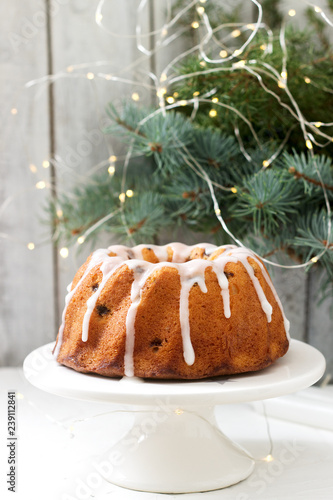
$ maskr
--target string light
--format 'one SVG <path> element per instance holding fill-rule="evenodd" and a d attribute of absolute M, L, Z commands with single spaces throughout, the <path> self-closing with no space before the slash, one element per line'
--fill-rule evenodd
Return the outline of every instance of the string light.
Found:
<path fill-rule="evenodd" d="M 232 193 L 235 194 L 238 192 L 237 188 L 236 187 L 232 187 L 231 190 Z"/>
<path fill-rule="evenodd" d="M 34 250 L 35 248 L 35 244 L 33 242 L 29 242 L 27 245 L 27 248 L 30 250 Z"/>
<path fill-rule="evenodd" d="M 310 262 L 317 263 L 318 261 L 318 257 L 314 257 L 310 259 L 312 261 Z"/>
<path fill-rule="evenodd" d="M 216 117 L 217 115 L 217 111 L 215 109 L 211 109 L 209 112 L 209 116 L 212 117 Z"/>
<path fill-rule="evenodd" d="M 42 163 L 43 168 L 47 169 L 48 168 L 50 167 L 50 162 L 48 160 L 44 160 Z"/>
<path fill-rule="evenodd" d="M 130 198 L 131 196 L 132 198 L 134 194 L 133 190 L 130 189 L 126 191 L 126 196 Z"/>
<path fill-rule="evenodd" d="M 117 161 L 117 156 L 115 155 L 111 155 L 110 157 L 109 155 L 108 161 L 113 163 Z"/>
<path fill-rule="evenodd" d="M 216 97 L 213 97 L 212 100 L 213 103 L 218 103 L 219 101 L 220 100 Z"/>
<path fill-rule="evenodd" d="M 125 201 L 126 195 L 125 193 L 121 193 L 119 196 L 119 201 L 120 199 L 121 203 L 124 203 Z"/>
<path fill-rule="evenodd" d="M 184 412 L 183 410 L 178 408 L 179 409 L 174 410 L 174 413 L 179 416 L 183 414 Z"/>
<path fill-rule="evenodd" d="M 58 218 L 62 218 L 63 216 L 63 211 L 60 209 L 59 208 L 56 212 Z"/>
<path fill-rule="evenodd" d="M 267 168 L 270 164 L 270 162 L 268 160 L 264 160 L 262 163 L 264 168 Z"/>
<path fill-rule="evenodd" d="M 233 53 L 234 56 L 236 57 L 240 55 L 241 53 L 242 55 L 242 49 L 236 49 Z"/>
<path fill-rule="evenodd" d="M 193 21 L 191 25 L 193 29 L 198 29 L 199 27 L 199 22 L 197 21 Z"/>
<path fill-rule="evenodd" d="M 272 462 L 274 459 L 272 455 L 270 454 L 268 454 L 263 460 L 267 462 Z"/>
<path fill-rule="evenodd" d="M 11 110 L 11 114 L 13 115 L 17 115 L 18 111 L 17 108 L 13 107 Z"/>
<path fill-rule="evenodd" d="M 60 256 L 64 259 L 66 259 L 69 255 L 69 249 L 66 247 L 62 247 L 59 252 Z"/>
<path fill-rule="evenodd" d="M 223 50 L 220 51 L 219 54 L 221 58 L 226 58 L 228 56 L 228 52 L 227 51 L 223 49 Z"/>
<path fill-rule="evenodd" d="M 159 89 L 158 90 L 156 93 L 156 94 L 158 97 L 162 97 L 167 93 L 167 89 L 164 87 L 163 87 Z"/>
<path fill-rule="evenodd" d="M 78 236 L 77 242 L 79 245 L 83 244 L 85 240 L 84 236 L 80 236 L 79 238 Z"/>
<path fill-rule="evenodd" d="M 234 38 L 236 38 L 240 36 L 241 35 L 241 31 L 238 29 L 236 29 L 232 31 L 231 36 Z"/>
<path fill-rule="evenodd" d="M 200 92 L 199 91 L 195 91 L 193 94 L 193 97 L 196 97 L 200 95 Z"/>
<path fill-rule="evenodd" d="M 242 29 L 234 29 L 230 35 L 234 38 L 239 37 L 241 33 L 246 28 L 252 31 L 251 35 L 245 43 L 240 49 L 236 49 L 228 58 L 228 51 L 223 52 L 224 49 L 220 51 L 220 57 L 223 59 L 230 59 L 241 54 L 244 50 L 245 46 L 252 40 L 259 28 L 265 27 L 261 24 L 262 14 L 261 7 L 256 0 L 250 0 L 258 7 L 258 18 L 256 24 L 242 25 Z M 38 81 L 28 82 L 32 85 L 47 81 L 51 83 L 57 79 L 62 78 L 65 76 L 69 77 L 72 72 L 76 69 L 86 67 L 91 63 L 84 63 L 84 64 L 67 67 L 67 76 L 63 72 L 56 75 L 52 75 L 43 78 Z M 280 101 L 279 101 L 285 108 L 289 110 L 298 121 L 305 135 L 312 138 L 313 142 L 309 139 L 306 139 L 306 147 L 311 150 L 313 149 L 313 143 L 318 144 L 312 136 L 311 134 L 305 134 L 306 127 L 310 124 L 302 116 L 292 112 L 293 110 Z M 198 107 L 193 109 L 198 109 L 199 103 L 203 99 L 189 100 L 182 100 L 176 103 L 174 98 L 178 97 L 178 93 L 174 93 L 174 97 L 170 96 L 165 101 L 171 106 L 184 106 L 190 104 L 191 102 Z M 210 68 L 206 70 L 206 62 L 221 62 L 220 60 L 216 61 L 211 61 L 202 49 L 204 43 L 193 48 L 193 50 L 200 49 L 202 60 L 200 61 L 200 65 L 203 69 L 202 74 L 207 74 L 212 70 Z M 220 30 L 223 25 L 213 29 L 209 25 L 208 17 L 205 15 L 202 22 L 206 23 L 210 38 L 219 28 Z M 171 20 L 166 23 L 161 30 L 156 30 L 156 35 L 159 31 L 164 38 L 168 34 L 168 26 L 172 26 L 175 21 Z M 266 161 L 269 165 L 281 150 L 287 139 L 284 139 L 283 143 L 271 157 L 270 159 L 263 161 L 263 166 L 265 169 L 268 165 L 265 164 Z M 286 92 L 289 93 L 283 81 L 287 78 L 287 73 L 282 70 L 281 75 L 282 80 L 277 77 L 277 83 L 280 88 L 286 88 Z M 103 18 L 101 11 L 101 6 L 104 2 L 99 2 L 98 8 L 96 12 L 96 21 L 99 25 Z M 105 80 L 124 81 L 125 83 L 125 80 L 115 76 L 102 74 L 98 73 L 98 77 L 102 76 Z M 248 71 L 248 66 L 246 61 L 238 61 L 232 65 L 232 68 L 237 67 L 244 67 Z M 318 129 L 322 126 L 327 124 L 318 121 L 316 122 L 310 122 L 313 132 L 315 126 Z M 47 187 L 46 181 L 40 181 L 34 186 L 38 189 L 43 189 Z M 123 191 L 119 196 L 120 201 L 125 201 L 125 197 L 130 190 L 126 190 L 126 195 Z M 94 79 L 96 75 L 92 72 L 89 72 L 85 75 L 87 79 Z M 37 167 L 30 163 L 29 167 L 32 173 L 37 173 Z M 139 50 L 144 51 L 140 44 L 138 35 L 137 34 L 133 36 L 137 38 L 137 46 Z M 108 169 L 110 175 L 114 175 L 115 169 L 113 165 L 110 165 Z M 243 153 L 247 160 L 251 162 L 251 159 L 242 146 L 241 148 Z M 296 16 L 296 11 L 294 9 L 290 9 L 288 13 L 290 17 Z M 139 94 L 135 92 L 131 95 L 133 100 L 139 100 Z M 204 14 L 205 10 L 206 9 L 198 7 L 196 11 L 200 14 Z M 160 47 L 165 46 L 172 40 L 170 36 L 169 40 L 164 40 Z M 274 68 L 270 67 L 267 63 L 265 68 L 269 69 L 270 73 L 274 75 Z M 303 77 L 306 84 L 313 83 L 309 77 Z M 323 15 L 322 10 L 316 6 L 314 7 L 314 11 Z M 266 88 L 261 82 L 262 87 L 269 93 L 277 97 L 278 99 L 278 96 Z M 259 47 L 263 50 L 269 50 L 269 45 L 267 49 L 266 43 Z M 166 76 L 167 73 L 162 72 L 160 80 L 162 82 Z M 16 114 L 18 109 L 12 108 L 11 113 Z M 182 14 L 188 11 L 189 6 L 183 9 Z M 216 215 L 220 216 L 220 209 L 215 210 Z M 325 136 L 319 129 L 317 132 L 320 136 Z M 236 188 L 229 188 L 233 193 L 237 192 Z M 186 52 L 180 56 L 178 56 L 177 61 L 186 54 Z M 195 30 L 199 27 L 199 22 L 196 22 Z M 95 64 L 106 64 L 102 61 L 99 61 Z M 249 61 L 249 64 L 255 64 L 257 61 Z M 259 80 L 259 73 L 253 72 Z M 206 3 L 206 0 L 199 0 L 202 4 Z M 241 147 L 241 138 L 237 136 L 240 145 Z M 216 110 L 211 110 L 209 114 L 212 112 L 214 117 L 214 111 L 217 113 Z M 217 101 L 213 97 L 212 101 L 215 103 L 219 102 Z M 292 96 L 288 93 L 288 98 L 289 96 L 292 102 Z M 234 112 L 240 115 L 237 110 L 233 109 Z M 313 259 L 318 259 L 314 256 L 311 260 L 313 263 Z M 77 73 L 76 75 L 72 75 L 72 77 L 78 77 Z M 297 103 L 293 102 L 295 109 Z M 222 68 L 217 68 L 217 71 L 222 70 Z M 326 136 L 330 140 L 333 140 L 331 137 Z M 323 17 L 326 21 L 329 25 L 329 23 L 325 17 Z M 25 88 L 29 88 L 29 84 L 27 84 Z M 199 97 L 195 93 L 192 96 Z M 280 36 L 281 41 L 284 35 Z M 209 37 L 203 40 L 208 41 Z M 127 80 L 127 83 L 134 83 Z M 139 32 L 142 30 L 140 26 L 140 30 L 136 30 Z M 43 168 L 48 168 L 44 165 L 43 163 Z M 285 67 L 282 63 L 282 68 L 286 68 Z M 288 266 L 291 267 L 300 267 L 298 266 Z M 268 34 L 269 30 L 265 28 Z M 226 56 L 222 58 L 222 54 Z M 194 4 L 191 1 L 191 6 Z M 175 20 L 178 19 L 176 15 Z M 152 51 L 148 53 L 151 55 Z M 101 24 L 101 27 L 105 28 Z M 230 71 L 230 68 L 226 69 Z M 182 77 L 186 79 L 186 76 Z M 193 112 L 191 116 L 194 116 Z M 251 130 L 254 134 L 254 130 Z M 157 82 L 157 77 L 155 77 Z M 84 77 L 83 73 L 82 77 Z M 162 96 L 164 96 L 163 92 Z M 329 211 L 329 204 L 328 209 Z"/>
<path fill-rule="evenodd" d="M 236 68 L 241 68 L 245 66 L 246 65 L 246 61 L 244 60 L 240 60 L 238 61 L 234 63 L 233 62 L 233 67 Z"/>
<path fill-rule="evenodd" d="M 139 101 L 140 99 L 140 97 L 138 93 L 137 92 L 133 92 L 131 96 L 132 100 L 135 101 Z"/>

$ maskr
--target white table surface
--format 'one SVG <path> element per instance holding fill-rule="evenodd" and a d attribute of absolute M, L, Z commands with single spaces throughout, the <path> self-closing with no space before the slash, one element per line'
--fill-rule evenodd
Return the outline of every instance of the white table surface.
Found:
<path fill-rule="evenodd" d="M 217 421 L 223 423 L 223 430 L 229 437 L 245 447 L 250 454 L 257 459 L 254 473 L 243 482 L 225 489 L 206 493 L 171 495 L 131 491 L 113 485 L 104 480 L 101 474 L 103 463 L 101 458 L 113 444 L 124 435 L 131 419 L 131 413 L 119 413 L 127 407 L 102 403 L 93 403 L 66 399 L 40 391 L 28 383 L 19 368 L 0 368 L 0 498 L 20 500 L 167 500 L 171 499 L 198 500 L 214 499 L 229 500 L 275 499 L 292 500 L 328 500 L 333 498 L 333 385 L 322 388 L 314 387 L 293 395 L 256 403 L 226 405 L 216 407 Z M 6 476 L 8 470 L 7 455 L 7 392 L 13 390 L 18 393 L 17 406 L 17 490 L 15 494 L 7 491 Z M 273 461 L 269 462 L 262 460 L 270 451 L 269 431 L 273 446 Z"/>

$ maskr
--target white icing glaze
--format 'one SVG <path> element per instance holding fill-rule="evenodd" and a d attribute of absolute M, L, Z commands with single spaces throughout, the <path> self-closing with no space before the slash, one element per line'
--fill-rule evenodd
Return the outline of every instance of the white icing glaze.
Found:
<path fill-rule="evenodd" d="M 118 268 L 125 264 L 133 273 L 133 281 L 131 289 L 131 304 L 128 310 L 126 320 L 126 341 L 125 346 L 124 369 L 125 376 L 134 377 L 135 321 L 138 307 L 141 301 L 142 290 L 147 280 L 152 273 L 163 267 L 176 268 L 180 276 L 181 288 L 179 310 L 184 360 L 188 365 L 192 365 L 196 359 L 190 336 L 189 301 L 190 291 L 194 284 L 198 284 L 202 292 L 206 294 L 205 272 L 207 268 L 212 268 L 216 275 L 221 291 L 225 318 L 230 318 L 231 314 L 230 305 L 229 282 L 224 271 L 225 265 L 229 262 L 241 262 L 250 277 L 268 322 L 271 322 L 273 310 L 265 295 L 262 287 L 248 259 L 250 257 L 258 263 L 267 282 L 281 310 L 287 337 L 290 339 L 289 330 L 289 322 L 284 315 L 283 308 L 268 274 L 263 265 L 253 252 L 245 248 L 232 245 L 221 247 L 225 250 L 213 260 L 199 259 L 187 260 L 192 250 L 196 248 L 204 249 L 206 257 L 219 248 L 214 245 L 206 243 L 189 246 L 179 243 L 171 243 L 165 246 L 149 245 L 151 246 L 141 245 L 131 248 L 121 245 L 113 245 L 106 249 L 101 249 L 94 252 L 83 275 L 72 291 L 69 286 L 55 352 L 57 357 L 62 343 L 66 313 L 69 303 L 78 288 L 93 268 L 99 266 L 102 276 L 102 280 L 98 287 L 87 301 L 87 309 L 84 316 L 82 330 L 82 340 L 87 341 L 88 337 L 90 318 L 99 297 L 105 285 Z M 159 262 L 154 264 L 143 260 L 142 251 L 147 248 L 152 249 Z M 167 262 L 168 256 L 168 249 L 172 251 L 172 262 Z M 109 256 L 110 252 L 117 256 Z"/>
<path fill-rule="evenodd" d="M 68 306 L 70 301 L 78 288 L 91 270 L 94 266 L 101 264 L 108 255 L 106 249 L 99 249 L 93 253 L 85 271 L 83 275 L 75 287 L 71 290 L 72 286 L 71 282 L 67 287 L 68 292 L 65 298 L 65 305 L 62 316 L 62 322 L 58 333 L 58 337 L 56 345 L 54 352 L 55 357 L 57 357 L 59 353 L 62 342 L 63 337 L 63 333 L 65 325 L 65 319 Z"/>

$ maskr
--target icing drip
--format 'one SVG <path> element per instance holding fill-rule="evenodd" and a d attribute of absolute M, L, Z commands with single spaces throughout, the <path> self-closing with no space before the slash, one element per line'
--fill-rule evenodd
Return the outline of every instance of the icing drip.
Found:
<path fill-rule="evenodd" d="M 138 306 L 141 300 L 142 289 L 151 271 L 147 262 L 133 261 L 126 265 L 131 269 L 133 269 L 134 275 L 134 279 L 131 290 L 131 304 L 127 313 L 126 320 L 126 338 L 124 364 L 124 375 L 132 378 L 134 374 L 134 364 L 133 360 L 135 339 L 135 320 Z"/>
<path fill-rule="evenodd" d="M 260 261 L 258 261 L 264 277 L 270 288 L 273 294 L 275 299 L 278 304 L 282 314 L 284 323 L 284 326 L 288 341 L 290 341 L 291 340 L 290 335 L 290 323 L 288 319 L 286 318 L 281 302 L 277 293 L 269 276 L 265 268 Z"/>
<path fill-rule="evenodd" d="M 135 324 L 138 307 L 141 301 L 143 287 L 152 273 L 160 268 L 169 267 L 177 269 L 180 277 L 181 287 L 179 303 L 179 311 L 184 361 L 191 366 L 195 360 L 195 353 L 192 345 L 190 333 L 189 293 L 196 283 L 204 294 L 208 292 L 205 281 L 205 270 L 210 267 L 216 275 L 221 291 L 224 314 L 227 319 L 231 317 L 230 303 L 229 282 L 224 270 L 228 262 L 241 263 L 246 270 L 254 286 L 257 295 L 268 322 L 271 322 L 273 309 L 266 297 L 262 287 L 248 259 L 250 257 L 260 266 L 264 278 L 268 284 L 281 310 L 288 339 L 290 339 L 289 332 L 289 322 L 284 315 L 283 308 L 268 274 L 260 260 L 249 250 L 232 245 L 223 246 L 224 251 L 211 260 L 207 259 L 200 259 L 187 260 L 193 249 L 204 249 L 205 256 L 210 256 L 219 248 L 214 245 L 205 243 L 189 246 L 179 243 L 172 243 L 164 246 L 151 245 L 148 249 L 152 250 L 159 262 L 154 264 L 143 260 L 143 251 L 147 250 L 147 246 L 141 245 L 131 248 L 121 245 L 115 245 L 94 252 L 83 275 L 73 290 L 68 289 L 68 293 L 65 300 L 65 307 L 62 317 L 62 322 L 59 332 L 55 353 L 57 357 L 61 346 L 67 308 L 71 299 L 88 274 L 95 266 L 99 266 L 102 273 L 102 281 L 87 302 L 87 308 L 84 316 L 82 330 L 82 340 L 87 342 L 91 315 L 96 306 L 97 301 L 105 285 L 118 268 L 125 264 L 133 273 L 133 280 L 131 288 L 131 303 L 126 316 L 126 329 L 124 371 L 126 377 L 134 377 Z M 172 253 L 172 262 L 167 261 L 170 256 L 170 249 Z M 109 256 L 110 253 L 117 256 Z"/>
<path fill-rule="evenodd" d="M 180 319 L 181 331 L 183 346 L 183 353 L 185 362 L 189 365 L 193 364 L 195 360 L 195 353 L 191 342 L 190 331 L 189 304 L 189 297 L 190 291 L 196 283 L 198 285 L 203 293 L 207 293 L 207 289 L 205 281 L 205 271 L 207 267 L 211 267 L 212 263 L 208 261 L 199 259 L 200 260 L 195 260 L 189 261 L 177 267 L 180 277 L 181 282 L 180 303 Z"/>
<path fill-rule="evenodd" d="M 248 273 L 251 278 L 253 284 L 257 293 L 259 299 L 261 303 L 261 306 L 266 315 L 268 323 L 270 323 L 272 318 L 272 311 L 273 313 L 272 307 L 267 300 L 263 290 L 258 279 L 255 275 L 254 271 L 247 259 L 246 255 L 245 258 L 241 259 L 241 261 Z"/>
<path fill-rule="evenodd" d="M 82 328 L 82 341 L 86 342 L 88 340 L 88 336 L 89 326 L 91 315 L 96 305 L 96 303 L 105 285 L 109 279 L 120 266 L 124 264 L 123 260 L 119 258 L 114 258 L 108 257 L 103 263 L 100 267 L 100 272 L 101 270 L 103 276 L 102 281 L 97 289 L 92 296 L 88 299 L 87 304 L 87 308 L 86 312 L 84 316 Z"/>
<path fill-rule="evenodd" d="M 72 283 L 67 286 L 67 294 L 65 298 L 65 306 L 62 315 L 62 321 L 61 325 L 59 329 L 57 342 L 54 351 L 54 356 L 57 357 L 59 353 L 62 342 L 63 337 L 63 333 L 65 326 L 65 320 L 67 309 L 71 299 L 75 293 L 78 288 L 84 280 L 91 270 L 91 269 L 97 265 L 102 264 L 104 260 L 108 257 L 106 250 L 101 249 L 96 251 L 92 254 L 91 258 L 83 275 L 75 287 L 71 291 Z"/>

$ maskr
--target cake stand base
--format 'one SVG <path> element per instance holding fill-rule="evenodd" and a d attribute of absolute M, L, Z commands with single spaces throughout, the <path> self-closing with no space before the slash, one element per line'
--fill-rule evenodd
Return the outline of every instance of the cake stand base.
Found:
<path fill-rule="evenodd" d="M 225 436 L 217 427 L 215 423 L 213 408 L 203 408 L 199 409 L 183 408 L 167 409 L 160 411 L 144 408 L 143 412 L 137 412 L 132 429 L 112 448 L 106 458 L 107 462 L 114 465 L 105 469 L 109 473 L 103 476 L 106 480 L 120 486 L 141 491 L 160 493 L 185 493 L 202 492 L 226 487 L 241 481 L 250 475 L 254 467 L 254 462 L 244 450 Z"/>
<path fill-rule="evenodd" d="M 202 492 L 226 487 L 245 479 L 250 475 L 254 467 L 254 461 L 243 449 L 223 435 L 216 425 L 214 411 L 215 405 L 256 401 L 285 395 L 304 389 L 319 380 L 325 371 L 325 358 L 314 347 L 292 339 L 288 353 L 269 367 L 259 372 L 197 381 L 156 381 L 131 378 L 115 379 L 80 373 L 59 364 L 52 355 L 54 343 L 43 346 L 28 355 L 23 365 L 25 377 L 35 386 L 43 390 L 60 396 L 84 400 L 117 403 L 124 405 L 136 405 L 132 413 L 134 421 L 128 433 L 99 460 L 100 470 L 105 479 L 117 485 L 136 490 L 159 493 L 187 493 Z"/>

